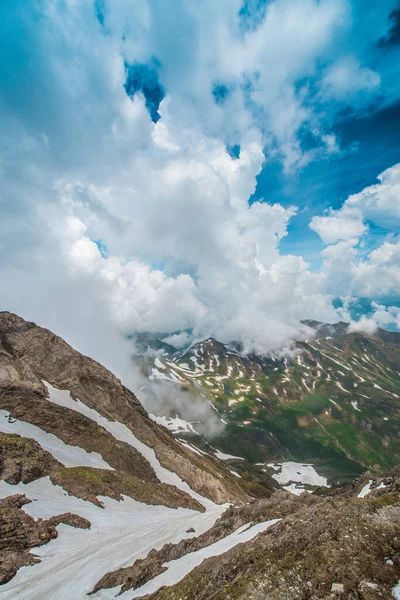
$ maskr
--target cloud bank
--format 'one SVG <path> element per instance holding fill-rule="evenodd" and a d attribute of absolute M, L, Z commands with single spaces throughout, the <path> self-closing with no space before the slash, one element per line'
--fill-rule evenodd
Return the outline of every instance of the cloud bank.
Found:
<path fill-rule="evenodd" d="M 238 0 L 163 3 L 158 1 L 42 0 L 35 3 L 7 2 L 1 8 L 4 27 L 0 117 L 5 127 L 1 142 L 0 254 L 1 306 L 49 327 L 120 374 L 129 372 L 129 345 L 122 337 L 136 330 L 160 331 L 188 342 L 213 335 L 224 342 L 240 340 L 247 350 L 277 351 L 310 334 L 300 320 L 310 318 L 331 322 L 350 314 L 331 305 L 334 298 L 398 296 L 400 292 L 400 238 L 393 233 L 377 247 L 365 247 L 371 224 L 399 224 L 400 165 L 393 166 L 379 176 L 379 183 L 349 197 L 340 208 L 312 218 L 310 226 L 323 241 L 321 270 L 315 272 L 302 257 L 282 254 L 279 247 L 298 208 L 264 201 L 248 204 L 265 160 L 280 159 L 286 171 L 300 169 L 312 160 L 326 160 L 341 149 L 329 125 L 344 109 L 361 111 L 381 93 L 383 77 L 349 44 L 353 5 L 345 0 L 277 0 L 267 3 L 243 3 Z M 379 324 L 398 322 L 398 312 L 380 310 L 378 303 L 375 312 Z M 302 148 L 301 135 L 306 129 L 317 142 L 312 148 Z M 377 40 L 386 34 L 383 17 L 371 33 Z"/>

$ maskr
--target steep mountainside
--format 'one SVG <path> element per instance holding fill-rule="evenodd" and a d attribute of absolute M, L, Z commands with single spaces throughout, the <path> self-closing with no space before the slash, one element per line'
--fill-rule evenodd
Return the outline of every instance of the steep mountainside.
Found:
<path fill-rule="evenodd" d="M 366 469 L 380 471 L 391 468 L 400 462 L 400 334 L 379 330 L 375 336 L 347 332 L 347 324 L 327 325 L 310 321 L 306 323 L 315 329 L 315 337 L 306 342 L 299 342 L 290 357 L 266 357 L 255 355 L 243 355 L 238 344 L 225 345 L 211 338 L 196 344 L 181 356 L 171 355 L 164 348 L 155 358 L 141 357 L 142 366 L 150 379 L 169 380 L 170 385 L 197 395 L 200 401 L 209 401 L 226 427 L 220 435 L 210 440 L 212 446 L 226 453 L 245 458 L 253 464 L 288 459 L 318 463 L 330 480 L 355 477 Z M 208 446 L 187 427 L 179 427 L 179 421 L 171 419 L 163 422 L 180 437 L 184 437 L 204 449 Z M 266 471 L 271 472 L 269 467 L 261 465 Z M 170 414 L 161 416 L 175 417 Z"/>
<path fill-rule="evenodd" d="M 58 535 L 52 518 L 67 522 L 58 515 L 75 512 L 71 507 L 79 509 L 83 500 L 85 518 L 93 513 L 100 521 L 114 518 L 115 501 L 128 498 L 131 505 L 124 519 L 137 518 L 134 508 L 140 503 L 161 513 L 164 520 L 171 508 L 189 509 L 196 524 L 199 518 L 194 515 L 206 513 L 197 526 L 208 526 L 223 509 L 221 502 L 243 503 L 249 498 L 228 469 L 215 458 L 196 454 L 174 439 L 170 433 L 150 419 L 134 395 L 108 371 L 96 362 L 81 355 L 52 333 L 9 313 L 0 313 L 0 479 L 0 496 L 6 497 L 1 508 L 0 530 L 5 540 L 10 535 L 11 542 L 0 545 L 0 583 L 11 579 L 20 565 L 33 563 L 28 549 Z M 37 500 L 34 507 L 27 509 L 32 516 L 47 519 L 43 525 L 49 533 L 34 530 L 34 523 L 21 516 L 21 507 L 31 500 Z M 17 541 L 10 534 L 16 527 L 18 531 Z M 157 523 L 157 512 L 148 514 Z M 73 517 L 69 524 L 76 524 L 80 519 Z M 17 494 L 26 494 L 28 501 Z M 100 535 L 109 535 L 100 528 Z"/>

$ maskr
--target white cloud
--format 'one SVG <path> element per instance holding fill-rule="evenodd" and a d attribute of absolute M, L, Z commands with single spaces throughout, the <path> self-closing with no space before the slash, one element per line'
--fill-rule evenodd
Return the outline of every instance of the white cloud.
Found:
<path fill-rule="evenodd" d="M 325 244 L 329 244 L 321 253 L 324 260 L 322 271 L 327 277 L 327 292 L 338 295 L 365 296 L 370 297 L 395 296 L 400 295 L 400 238 L 390 234 L 378 247 L 366 253 L 359 242 L 361 237 L 368 232 L 367 222 L 372 222 L 395 230 L 400 221 L 400 164 L 396 164 L 378 176 L 379 183 L 368 187 L 356 194 L 349 196 L 340 210 L 330 210 L 327 216 L 311 218 L 310 228 L 317 232 Z"/>
<path fill-rule="evenodd" d="M 367 316 L 363 316 L 357 321 L 350 321 L 348 332 L 350 333 L 355 332 L 359 332 L 364 333 L 368 335 L 372 335 L 376 332 L 377 328 L 377 324 L 375 320 L 371 318 L 365 317 Z"/>
<path fill-rule="evenodd" d="M 178 349 L 184 348 L 190 344 L 192 340 L 192 336 L 188 333 L 184 331 L 176 333 L 169 336 L 165 337 L 162 341 L 173 346 Z"/>
<path fill-rule="evenodd" d="M 379 74 L 368 68 L 359 64 L 354 56 L 347 56 L 331 65 L 327 70 L 322 80 L 321 95 L 327 97 L 334 97 L 339 100 L 344 100 L 349 103 L 353 95 L 354 97 L 366 92 L 377 91 L 380 85 L 380 78 Z"/>
<path fill-rule="evenodd" d="M 373 301 L 371 304 L 372 314 L 368 316 L 362 316 L 359 320 L 351 321 L 350 319 L 349 332 L 363 332 L 369 335 L 373 335 L 376 331 L 378 327 L 385 329 L 392 327 L 399 329 L 400 323 L 400 308 L 396 306 L 385 306 Z"/>
<path fill-rule="evenodd" d="M 340 210 L 330 210 L 327 216 L 316 216 L 311 219 L 310 228 L 317 232 L 325 244 L 330 244 L 342 240 L 361 237 L 367 230 L 366 220 L 372 221 L 379 225 L 388 226 L 394 230 L 400 223 L 400 162 L 385 171 L 378 176 L 379 183 L 365 188 L 361 192 L 349 196 L 344 203 Z"/>
<path fill-rule="evenodd" d="M 400 225 L 400 162 L 385 171 L 378 176 L 379 183 L 366 188 L 359 193 L 349 196 L 344 206 L 354 209 L 362 210 L 366 218 L 376 221 L 379 224 L 386 224 L 390 223 L 391 227 Z"/>
<path fill-rule="evenodd" d="M 327 216 L 322 217 L 318 216 L 314 216 L 311 220 L 309 227 L 317 233 L 325 244 L 331 244 L 343 239 L 343 241 L 361 237 L 367 230 L 367 225 L 364 223 L 362 210 L 355 208 L 349 208 L 345 205 L 342 209 L 335 211 L 331 209 Z"/>

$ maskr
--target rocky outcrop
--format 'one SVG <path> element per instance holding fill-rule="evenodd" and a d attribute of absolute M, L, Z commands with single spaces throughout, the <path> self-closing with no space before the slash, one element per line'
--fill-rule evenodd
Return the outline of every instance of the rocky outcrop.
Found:
<path fill-rule="evenodd" d="M 62 465 L 51 454 L 42 449 L 38 443 L 31 439 L 24 438 L 18 435 L 3 433 L 0 432 L 0 478 L 11 484 L 16 484 L 20 482 L 25 484 L 48 475 Z"/>
<path fill-rule="evenodd" d="M 124 495 L 129 496 L 140 502 L 150 505 L 162 505 L 172 508 L 181 507 L 204 512 L 204 506 L 187 494 L 182 492 L 173 486 L 162 483 L 155 484 L 144 481 L 132 476 L 127 473 L 87 467 L 78 467 L 68 468 L 62 467 L 53 471 L 50 477 L 52 482 L 60 486 L 72 495 L 91 502 L 98 506 L 104 506 L 97 496 L 106 496 L 121 501 Z"/>
<path fill-rule="evenodd" d="M 6 583 L 15 576 L 18 569 L 22 566 L 33 565 L 39 561 L 34 554 L 30 554 L 30 549 L 47 543 L 58 536 L 57 526 L 61 523 L 75 527 L 84 528 L 90 528 L 90 522 L 80 516 L 69 513 L 53 517 L 48 520 L 35 520 L 22 510 L 22 506 L 32 501 L 22 495 L 14 495 L 0 500 L 0 584 Z"/>
<path fill-rule="evenodd" d="M 8 410 L 14 417 L 28 421 L 54 434 L 67 443 L 79 445 L 89 451 L 99 452 L 110 465 L 147 481 L 154 480 L 155 475 L 147 461 L 130 447 L 115 440 L 94 422 L 74 411 L 57 406 L 48 402 L 44 380 L 61 389 L 70 390 L 71 395 L 110 420 L 117 420 L 129 427 L 136 437 L 154 450 L 159 461 L 166 468 L 178 474 L 192 489 L 216 502 L 246 502 L 248 497 L 228 471 L 217 462 L 204 456 L 198 456 L 177 442 L 170 433 L 149 419 L 147 414 L 133 393 L 123 386 L 119 380 L 97 362 L 80 354 L 52 332 L 25 321 L 12 313 L 2 312 L 0 318 L 0 408 Z"/>
<path fill-rule="evenodd" d="M 242 544 L 223 554 L 206 560 L 175 585 L 163 588 L 142 600 L 177 600 L 183 598 L 194 600 L 297 600 L 375 600 L 392 598 L 391 590 L 400 577 L 400 473 L 396 470 L 387 476 L 388 485 L 379 487 L 378 480 L 371 479 L 371 493 L 363 498 L 356 497 L 357 490 L 347 497 L 320 497 L 305 493 L 297 498 L 278 491 L 271 499 L 252 502 L 249 506 L 229 509 L 211 530 L 196 540 L 182 542 L 174 547 L 162 549 L 158 556 L 153 552 L 143 561 L 144 573 L 152 571 L 159 573 L 166 568 L 158 558 L 163 558 L 165 562 L 179 557 L 204 545 L 208 545 L 220 537 L 218 530 L 227 525 L 225 535 L 245 522 L 266 521 L 280 516 L 281 520 L 249 542 Z M 114 577 L 113 581 L 124 585 L 124 589 L 134 581 L 141 583 L 138 563 L 132 570 L 121 570 L 119 580 Z M 186 547 L 182 555 L 183 543 Z"/>

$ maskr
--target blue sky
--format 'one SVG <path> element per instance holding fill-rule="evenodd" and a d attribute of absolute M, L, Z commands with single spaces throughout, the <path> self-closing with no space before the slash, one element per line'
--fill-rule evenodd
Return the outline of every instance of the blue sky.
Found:
<path fill-rule="evenodd" d="M 320 252 L 323 245 L 317 234 L 308 228 L 308 223 L 311 217 L 330 207 L 337 209 L 341 207 L 348 196 L 376 182 L 376 174 L 382 172 L 389 165 L 395 164 L 400 161 L 400 102 L 396 101 L 367 115 L 353 115 L 332 124 L 332 129 L 339 138 L 345 151 L 327 159 L 314 161 L 299 172 L 284 174 L 279 161 L 265 165 L 257 178 L 257 187 L 250 201 L 266 197 L 277 201 L 286 206 L 293 203 L 300 207 L 299 214 L 293 218 L 288 228 L 288 235 L 281 242 L 282 252 L 300 254 L 311 261 L 314 268 L 320 268 Z M 367 247 L 371 249 L 379 244 L 381 240 L 392 231 L 392 223 L 388 223 L 384 226 L 379 226 L 371 222 Z M 399 228 L 395 227 L 395 232 L 399 234 Z"/>
<path fill-rule="evenodd" d="M 12 310 L 58 331 L 82 350 L 96 356 L 103 344 L 117 348 L 123 336 L 135 330 L 190 332 L 193 340 L 212 335 L 224 341 L 241 340 L 246 348 L 274 353 L 309 335 L 301 320 L 312 318 L 325 321 L 348 320 L 353 328 L 372 333 L 376 327 L 400 327 L 400 59 L 400 8 L 394 0 L 170 0 L 81 0 L 5 0 L 0 7 L 0 116 L 3 126 L 0 144 L 0 277 L 0 308 Z"/>

